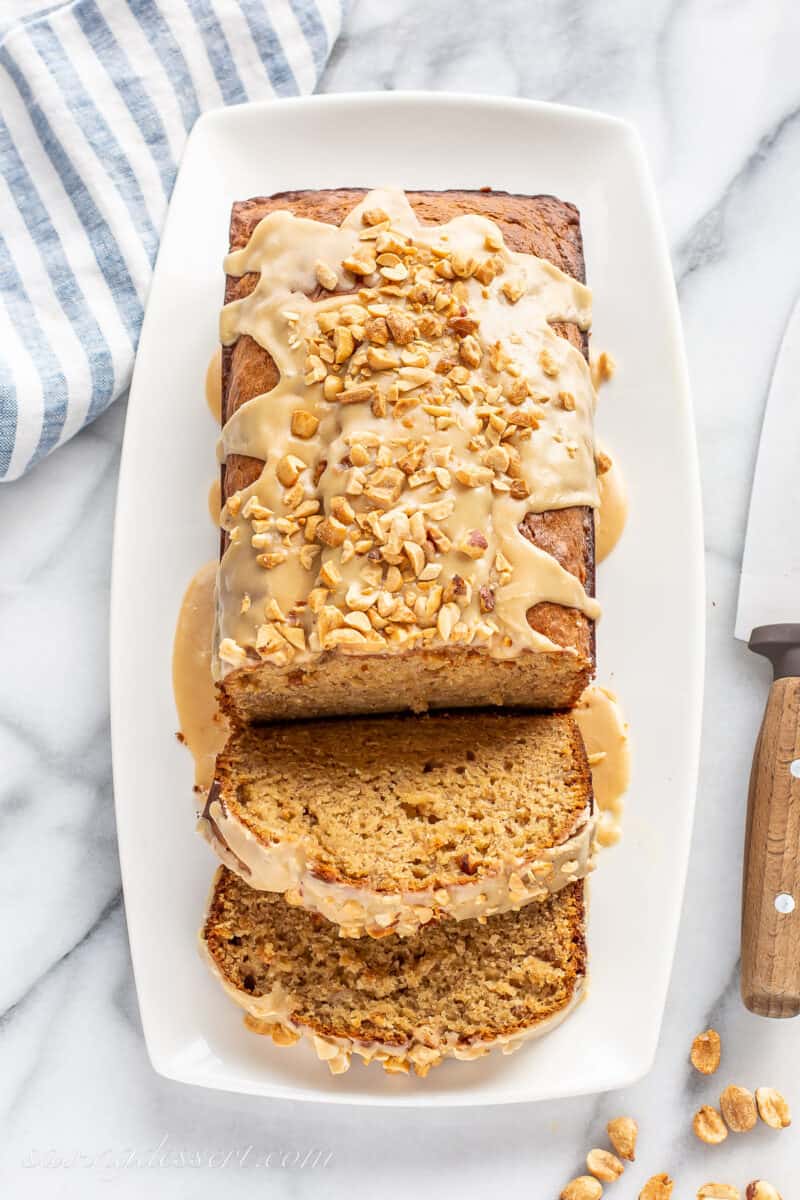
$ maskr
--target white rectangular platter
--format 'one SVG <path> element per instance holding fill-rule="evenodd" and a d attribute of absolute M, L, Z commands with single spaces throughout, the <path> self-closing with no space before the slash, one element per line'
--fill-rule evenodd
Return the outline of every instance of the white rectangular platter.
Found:
<path fill-rule="evenodd" d="M 681 906 L 695 795 L 703 677 L 703 584 L 701 515 L 692 411 L 675 293 L 656 197 L 637 135 L 628 125 L 600 114 L 525 101 L 412 93 L 315 97 L 227 108 L 201 118 L 189 139 L 160 249 L 131 389 L 116 516 L 111 637 L 111 696 L 115 795 L 128 927 L 147 1048 L 158 1073 L 187 1083 L 293 1099 L 396 1105 L 463 1105 L 531 1100 L 622 1087 L 646 1073 L 653 1058 L 661 1024 Z M 216 430 L 204 404 L 204 372 L 217 337 L 230 206 L 234 200 L 286 190 L 343 186 L 476 189 L 485 186 L 526 194 L 552 193 L 581 209 L 588 281 L 594 293 L 593 347 L 613 352 L 619 375 L 601 394 L 597 430 L 621 463 L 629 485 L 632 512 L 624 539 L 598 573 L 598 594 L 605 612 L 598 631 L 598 680 L 620 693 L 632 730 L 633 774 L 621 844 L 604 853 L 591 885 L 589 998 L 560 1029 L 509 1057 L 495 1055 L 470 1063 L 447 1063 L 420 1081 L 356 1064 L 345 1076 L 332 1077 L 306 1045 L 287 1051 L 249 1032 L 198 956 L 196 937 L 215 862 L 195 833 L 190 759 L 176 740 L 170 664 L 173 626 L 186 583 L 218 547 L 205 500 L 214 475 Z"/>

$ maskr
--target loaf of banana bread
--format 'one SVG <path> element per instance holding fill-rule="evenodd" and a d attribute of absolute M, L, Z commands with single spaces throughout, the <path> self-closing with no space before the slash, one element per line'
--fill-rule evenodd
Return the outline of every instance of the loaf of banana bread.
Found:
<path fill-rule="evenodd" d="M 594 396 L 586 359 L 590 310 L 577 209 L 552 197 L 483 192 L 407 193 L 342 190 L 288 193 L 234 204 L 223 313 L 222 558 L 219 575 L 216 668 L 224 710 L 241 721 L 480 704 L 557 708 L 573 705 L 594 671 L 594 510 L 597 500 L 592 423 Z"/>

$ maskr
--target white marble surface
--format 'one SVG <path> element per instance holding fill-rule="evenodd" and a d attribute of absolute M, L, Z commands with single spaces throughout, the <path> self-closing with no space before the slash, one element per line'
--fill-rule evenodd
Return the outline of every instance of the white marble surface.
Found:
<path fill-rule="evenodd" d="M 718 1090 L 692 1074 L 685 1057 L 693 1034 L 713 1022 L 726 1048 L 720 1080 L 781 1087 L 800 1105 L 800 1023 L 762 1021 L 745 1013 L 738 996 L 739 875 L 747 772 L 767 679 L 766 668 L 732 638 L 737 577 L 757 435 L 773 357 L 800 280 L 800 87 L 797 70 L 800 13 L 790 0 L 620 0 L 613 4 L 467 0 L 356 0 L 322 85 L 327 91 L 417 87 L 512 94 L 603 108 L 636 121 L 643 134 L 660 191 L 675 262 L 694 389 L 704 486 L 708 583 L 708 653 L 706 718 L 694 849 L 677 957 L 659 1055 L 650 1077 L 625 1093 L 511 1109 L 422 1112 L 308 1107 L 191 1090 L 155 1077 L 145 1057 L 130 966 L 115 847 L 108 738 L 106 633 L 113 504 L 124 413 L 122 404 L 24 480 L 0 489 L 0 624 L 4 666 L 0 721 L 0 907 L 4 915 L 0 976 L 0 1109 L 3 1131 L 0 1172 L 8 1196 L 165 1196 L 268 1195 L 405 1196 L 410 1189 L 442 1198 L 512 1192 L 547 1200 L 575 1173 L 610 1115 L 630 1111 L 641 1122 L 640 1158 L 611 1191 L 620 1200 L 632 1200 L 647 1175 L 666 1170 L 676 1178 L 675 1200 L 688 1200 L 705 1180 L 772 1179 L 787 1200 L 800 1194 L 800 1129 L 775 1134 L 764 1128 L 712 1150 L 697 1144 L 690 1131 L 691 1113 Z M 292 1153 L 331 1152 L 327 1167 L 294 1167 Z M 787 514 L 787 535 L 797 536 L 797 514 Z M 164 1151 L 185 1151 L 183 1168 Z"/>

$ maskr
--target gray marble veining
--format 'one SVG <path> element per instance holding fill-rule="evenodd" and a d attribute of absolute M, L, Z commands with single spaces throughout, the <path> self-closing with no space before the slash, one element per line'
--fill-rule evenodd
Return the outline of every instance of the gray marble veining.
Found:
<path fill-rule="evenodd" d="M 0 1171 L 8 1196 L 140 1196 L 144 1187 L 158 1196 L 275 1195 L 306 1196 L 516 1194 L 547 1200 L 578 1170 L 609 1116 L 630 1110 L 641 1124 L 640 1154 L 611 1194 L 632 1200 L 649 1174 L 667 1170 L 676 1180 L 675 1200 L 687 1200 L 709 1178 L 742 1184 L 758 1175 L 771 1179 L 789 1200 L 800 1191 L 800 1132 L 759 1130 L 709 1151 L 690 1134 L 691 1114 L 702 1103 L 715 1101 L 717 1086 L 694 1075 L 686 1062 L 691 1037 L 711 1021 L 724 1037 L 723 1082 L 777 1085 L 800 1103 L 800 1024 L 761 1021 L 745 1012 L 738 998 L 738 905 L 746 778 L 767 679 L 766 667 L 732 639 L 738 570 L 758 431 L 774 355 L 800 282 L 800 75 L 800 10 L 787 0 L 623 0 L 608 5 L 582 0 L 394 0 L 355 0 L 322 84 L 327 91 L 417 87 L 518 95 L 602 108 L 638 123 L 655 173 L 672 247 L 694 390 L 703 479 L 708 575 L 708 657 L 705 728 L 695 838 L 677 957 L 659 1052 L 650 1076 L 628 1092 L 518 1108 L 419 1112 L 309 1107 L 190 1090 L 155 1077 L 144 1053 L 127 946 L 114 835 L 109 759 L 106 637 L 113 503 L 125 410 L 119 405 L 28 477 L 0 491 L 0 625 L 4 667 L 0 714 L 0 910 L 5 915 L 0 976 L 0 1109 L 3 1131 Z M 291 1166 L 313 1149 L 333 1153 L 327 1166 Z M 177 1166 L 176 1150 L 193 1152 L 200 1167 Z M 787 514 L 787 532 L 796 531 L 798 514 Z M 63 1165 L 43 1165 L 52 1151 Z"/>

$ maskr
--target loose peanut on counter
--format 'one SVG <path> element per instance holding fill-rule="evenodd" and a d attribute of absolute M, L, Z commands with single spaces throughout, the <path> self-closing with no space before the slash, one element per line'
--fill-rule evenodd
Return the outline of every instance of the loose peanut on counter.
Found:
<path fill-rule="evenodd" d="M 633 1118 L 626 1116 L 620 1116 L 609 1121 L 607 1125 L 607 1133 L 613 1148 L 619 1157 L 628 1161 L 635 1161 L 635 1150 L 638 1133 L 638 1124 Z"/>
<path fill-rule="evenodd" d="M 706 1105 L 701 1107 L 695 1115 L 693 1121 L 693 1129 L 696 1136 L 702 1141 L 710 1145 L 716 1145 L 727 1139 L 728 1131 L 722 1118 L 715 1108 Z"/>
<path fill-rule="evenodd" d="M 755 1097 L 759 1114 L 763 1122 L 773 1129 L 780 1129 L 788 1127 L 791 1123 L 791 1116 L 789 1106 L 782 1094 L 775 1089 L 762 1087 L 756 1089 Z"/>
<path fill-rule="evenodd" d="M 740 1194 L 739 1189 L 732 1185 L 727 1184 L 710 1182 L 703 1185 L 697 1192 L 697 1200 L 740 1200 Z"/>
<path fill-rule="evenodd" d="M 564 1188 L 560 1194 L 560 1200 L 600 1200 L 603 1194 L 602 1184 L 595 1178 L 591 1176 L 580 1176 L 570 1181 Z"/>
<path fill-rule="evenodd" d="M 721 1055 L 721 1040 L 719 1034 L 714 1029 L 710 1029 L 696 1036 L 692 1044 L 690 1055 L 690 1060 L 695 1069 L 702 1074 L 711 1075 L 716 1071 L 720 1063 Z"/>
<path fill-rule="evenodd" d="M 780 1195 L 773 1185 L 766 1181 L 762 1180 L 756 1180 L 751 1182 L 747 1185 L 746 1194 L 746 1200 L 782 1200 Z"/>
<path fill-rule="evenodd" d="M 662 1173 L 651 1177 L 645 1184 L 639 1195 L 639 1200 L 670 1200 L 673 1191 L 674 1183 L 667 1173 Z"/>
<path fill-rule="evenodd" d="M 722 1115 L 730 1131 L 737 1133 L 749 1132 L 757 1123 L 757 1113 L 755 1099 L 750 1091 L 737 1085 L 729 1085 L 722 1093 L 720 1099 L 720 1107 Z"/>
<path fill-rule="evenodd" d="M 624 1172 L 624 1165 L 617 1156 L 606 1150 L 596 1148 L 587 1153 L 586 1164 L 589 1172 L 599 1180 L 603 1182 L 613 1182 Z"/>

